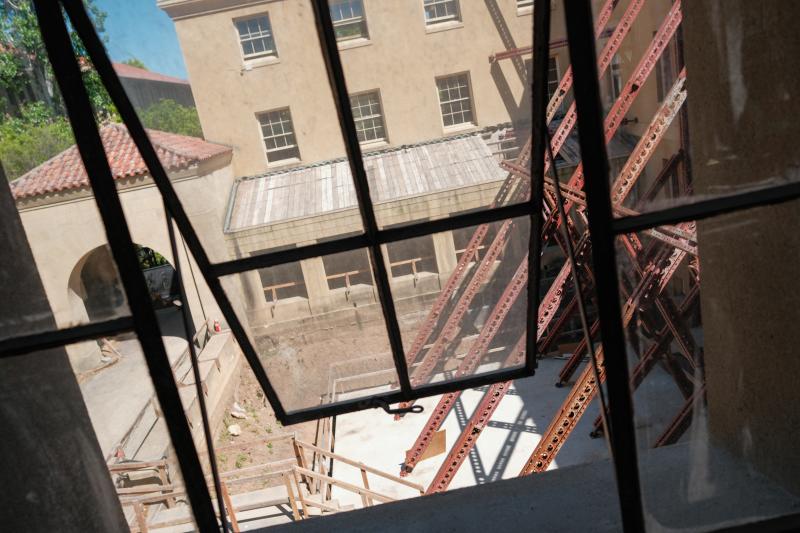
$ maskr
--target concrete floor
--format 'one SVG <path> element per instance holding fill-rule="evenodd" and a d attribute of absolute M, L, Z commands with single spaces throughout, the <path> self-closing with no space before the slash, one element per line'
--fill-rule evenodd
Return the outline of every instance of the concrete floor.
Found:
<path fill-rule="evenodd" d="M 310 533 L 338 531 L 352 533 L 418 533 L 423 532 L 452 533 L 499 531 L 538 531 L 551 533 L 592 532 L 616 532 L 622 530 L 620 507 L 610 460 L 605 459 L 539 474 L 402 501 L 269 528 L 269 533 Z M 693 477 L 697 470 L 697 450 L 690 444 L 685 443 L 645 451 L 639 457 L 648 532 L 707 531 L 733 525 L 753 522 L 800 511 L 800 500 L 719 449 L 711 449 L 703 459 L 702 469 L 707 475 L 706 483 L 698 484 Z M 694 490 L 704 484 L 702 495 Z"/>
<path fill-rule="evenodd" d="M 124 336 L 116 339 L 115 347 L 122 357 L 118 362 L 98 372 L 79 386 L 103 455 L 107 456 L 114 452 L 114 447 L 133 424 L 137 416 L 154 393 L 151 378 L 138 340 L 133 336 Z M 170 362 L 174 361 L 186 348 L 188 342 L 176 334 L 183 328 L 178 329 L 175 322 L 181 319 L 178 313 L 158 313 L 162 331 L 173 335 L 163 337 Z"/>
<path fill-rule="evenodd" d="M 449 488 L 466 487 L 516 477 L 568 392 L 568 388 L 557 388 L 553 385 L 564 361 L 556 359 L 541 360 L 535 376 L 516 381 L 500 404 L 488 426 L 482 433 L 472 453 L 459 470 Z M 337 417 L 336 452 L 387 472 L 397 475 L 405 456 L 405 451 L 412 446 L 438 400 L 438 395 L 418 402 L 426 408 L 422 414 L 411 414 L 398 421 L 378 408 Z M 598 413 L 597 402 L 593 402 L 550 469 L 596 461 L 608 457 L 605 440 L 588 438 L 593 422 Z M 485 388 L 465 391 L 443 425 L 446 432 L 446 450 L 450 449 L 483 396 Z M 420 462 L 407 479 L 428 486 L 446 455 L 442 454 Z M 374 490 L 399 499 L 415 496 L 414 490 L 371 476 L 370 485 Z M 348 466 L 336 464 L 334 474 L 336 478 L 358 485 L 362 484 L 359 470 Z M 360 497 L 350 492 L 334 489 L 333 497 L 345 504 L 360 504 Z"/>

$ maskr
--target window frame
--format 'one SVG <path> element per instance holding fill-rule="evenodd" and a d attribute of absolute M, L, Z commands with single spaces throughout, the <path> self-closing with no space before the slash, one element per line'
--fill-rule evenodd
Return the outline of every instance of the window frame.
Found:
<path fill-rule="evenodd" d="M 300 152 L 296 129 L 295 129 L 290 107 L 286 106 L 259 112 L 255 114 L 264 148 L 264 153 L 267 160 L 267 165 L 270 167 L 288 164 L 294 162 L 301 161 L 301 157 Z M 274 134 L 270 136 L 264 135 L 264 130 L 265 124 L 261 118 L 277 113 L 281 113 L 285 111 L 288 115 L 288 123 L 291 128 L 290 132 L 283 131 L 279 134 Z M 288 144 L 284 146 L 277 146 L 273 148 L 267 148 L 267 139 L 285 138 L 290 136 L 294 139 L 294 144 Z M 278 159 L 270 159 L 270 153 L 278 153 L 291 151 L 294 150 L 294 155 Z M 282 130 L 286 121 L 280 120 L 277 122 L 270 122 L 266 124 L 274 130 L 274 124 L 281 124 Z"/>
<path fill-rule="evenodd" d="M 439 106 L 439 113 L 442 127 L 445 132 L 463 130 L 477 126 L 476 112 L 474 102 L 474 97 L 472 89 L 471 76 L 469 70 L 435 77 L 435 84 Z M 466 87 L 468 94 L 467 98 L 462 97 L 444 102 L 441 98 L 441 89 L 439 85 L 440 81 L 463 77 L 466 81 Z M 469 104 L 470 121 L 455 123 L 448 125 L 445 120 L 445 113 L 442 107 L 447 104 L 451 105 L 455 102 L 462 102 L 466 100 Z M 458 113 L 465 114 L 462 108 Z M 447 91 L 453 90 L 448 86 Z M 456 115 L 451 112 L 450 115 Z"/>
<path fill-rule="evenodd" d="M 422 0 L 423 6 L 423 18 L 426 27 L 432 27 L 441 24 L 454 24 L 462 22 L 462 14 L 460 4 L 460 0 Z M 455 14 L 451 15 L 442 16 L 430 19 L 427 16 L 427 12 L 426 8 L 440 5 L 451 5 L 455 6 Z"/>
<path fill-rule="evenodd" d="M 338 3 L 346 3 L 359 2 L 361 6 L 362 15 L 358 17 L 352 17 L 348 19 L 343 19 L 338 21 L 333 18 L 333 14 L 330 15 L 333 21 L 334 32 L 336 33 L 337 26 L 339 27 L 351 24 L 360 24 L 362 27 L 362 31 L 361 35 L 350 37 L 340 38 L 337 34 L 336 41 L 341 45 L 361 41 L 366 41 L 370 40 L 369 29 L 366 12 L 363 0 L 338 0 Z M 329 0 L 329 8 L 333 11 L 333 2 L 336 0 Z"/>
<path fill-rule="evenodd" d="M 217 530 L 218 524 L 204 476 L 181 405 L 139 267 L 107 160 L 95 155 L 104 152 L 61 9 L 67 13 L 101 79 L 121 115 L 164 200 L 168 220 L 173 218 L 255 373 L 281 423 L 294 423 L 501 381 L 531 375 L 535 367 L 535 335 L 528 334 L 526 364 L 522 371 L 504 371 L 412 390 L 401 378 L 401 392 L 286 414 L 261 365 L 253 365 L 253 349 L 221 285 L 219 276 L 365 246 L 379 250 L 382 243 L 509 218 L 525 213 L 531 218 L 531 233 L 538 236 L 545 145 L 546 69 L 539 67 L 534 71 L 532 181 L 530 202 L 377 232 L 371 206 L 362 204 L 368 191 L 362 159 L 351 160 L 361 210 L 367 223 L 366 233 L 270 254 L 212 265 L 119 79 L 82 2 L 33 0 L 46 48 L 62 93 L 79 149 L 87 169 L 101 218 L 115 256 L 119 255 L 118 267 L 133 316 L 0 340 L 0 357 L 13 357 L 124 331 L 135 331 L 140 341 L 154 348 L 152 372 L 160 377 L 154 384 L 175 446 L 197 525 L 202 530 Z M 614 243 L 616 236 L 663 225 L 702 219 L 761 206 L 785 203 L 800 198 L 800 182 L 775 184 L 637 215 L 614 218 L 611 208 L 599 81 L 595 61 L 596 55 L 591 0 L 573 0 L 565 3 L 568 42 L 574 76 L 575 102 L 581 122 L 579 133 L 585 171 L 586 195 L 596 278 L 605 281 L 596 285 L 602 345 L 605 353 L 625 353 Z M 612 452 L 624 530 L 645 530 L 627 361 L 622 356 L 605 360 Z M 312 0 L 318 27 L 349 156 L 360 154 L 343 75 L 330 16 L 324 0 Z M 537 3 L 534 17 L 534 46 L 540 66 L 546 58 L 549 33 L 550 2 Z M 789 529 L 800 524 L 800 512 L 733 527 L 737 531 L 756 531 L 760 525 Z M 532 267 L 528 293 L 528 323 L 539 301 L 529 296 L 538 290 L 538 261 L 528 260 Z M 540 241 L 532 238 L 530 256 L 538 257 Z"/>
<path fill-rule="evenodd" d="M 239 50 L 242 57 L 243 61 L 248 62 L 261 59 L 273 59 L 277 60 L 279 57 L 277 44 L 271 20 L 267 11 L 262 13 L 240 17 L 232 19 L 233 25 L 239 46 Z M 267 22 L 269 27 L 269 37 L 261 35 L 257 37 L 249 37 L 245 39 L 249 42 L 255 41 L 257 39 L 269 39 L 272 44 L 272 49 L 260 52 L 246 53 L 244 49 L 244 41 L 238 24 L 242 22 L 247 22 L 264 18 Z"/>
<path fill-rule="evenodd" d="M 354 109 L 352 103 L 352 99 L 375 94 L 379 111 L 378 117 L 380 118 L 381 128 L 383 131 L 383 136 L 378 138 L 361 140 L 359 137 L 359 141 L 362 146 L 367 146 L 381 144 L 387 144 L 389 140 L 388 130 L 386 124 L 386 118 L 383 105 L 381 92 L 380 89 L 374 89 L 351 94 L 350 95 L 351 110 Z M 368 117 L 363 117 L 355 118 L 354 114 L 354 120 L 357 133 L 359 132 L 359 121 L 368 120 L 374 120 L 375 114 Z"/>

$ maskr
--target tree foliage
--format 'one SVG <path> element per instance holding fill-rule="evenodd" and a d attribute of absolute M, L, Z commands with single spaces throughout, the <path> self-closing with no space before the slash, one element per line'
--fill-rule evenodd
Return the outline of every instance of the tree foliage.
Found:
<path fill-rule="evenodd" d="M 202 137 L 202 131 L 196 108 L 184 106 L 170 99 L 163 99 L 149 107 L 140 113 L 140 117 L 145 127 L 152 129 L 196 137 Z"/>
<path fill-rule="evenodd" d="M 24 108 L 30 103 L 42 103 L 55 114 L 64 114 L 63 103 L 57 90 L 51 67 L 48 60 L 31 0 L 0 0 L 0 114 L 19 116 Z M 105 90 L 99 81 L 99 77 L 87 59 L 86 50 L 74 30 L 70 27 L 70 38 L 76 54 L 81 60 L 83 76 L 98 118 L 104 121 L 115 116 L 116 112 Z M 86 5 L 98 33 L 103 37 L 106 14 L 95 5 L 93 0 L 87 0 Z"/>
<path fill-rule="evenodd" d="M 148 70 L 146 66 L 142 61 L 137 58 L 132 58 L 125 60 L 121 63 L 131 66 L 139 68 L 144 70 Z"/>
<path fill-rule="evenodd" d="M 40 101 L 22 106 L 18 117 L 8 117 L 0 123 L 0 157 L 8 179 L 12 180 L 66 149 L 74 143 L 71 127 L 66 117 L 54 113 Z"/>
<path fill-rule="evenodd" d="M 8 179 L 14 179 L 70 146 L 74 142 L 66 114 L 40 33 L 36 16 L 31 0 L 0 0 L 0 160 L 5 168 Z M 72 45 L 80 61 L 83 78 L 98 120 L 104 122 L 116 119 L 118 115 L 96 72 L 86 58 L 86 50 L 74 30 L 69 28 Z M 104 32 L 105 13 L 98 9 L 92 0 L 87 0 L 86 4 L 97 31 L 102 36 Z"/>

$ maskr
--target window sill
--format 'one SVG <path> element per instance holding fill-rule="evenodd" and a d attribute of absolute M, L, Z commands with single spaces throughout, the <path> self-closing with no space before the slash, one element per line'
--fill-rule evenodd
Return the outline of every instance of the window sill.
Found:
<path fill-rule="evenodd" d="M 365 142 L 360 144 L 362 151 L 371 151 L 382 148 L 387 147 L 389 144 L 386 139 L 381 139 L 383 140 L 378 140 Z"/>
<path fill-rule="evenodd" d="M 366 46 L 371 45 L 372 41 L 368 38 L 357 38 L 343 41 L 338 41 L 337 44 L 339 50 L 344 50 Z"/>
<path fill-rule="evenodd" d="M 272 162 L 268 160 L 267 167 L 269 169 L 275 169 L 283 167 L 287 167 L 301 162 L 301 158 L 293 158 L 284 159 Z"/>
<path fill-rule="evenodd" d="M 473 130 L 479 129 L 475 123 L 470 122 L 468 123 L 458 124 L 456 125 L 443 127 L 443 134 L 462 133 Z"/>
<path fill-rule="evenodd" d="M 246 71 L 250 71 L 253 69 L 272 65 L 280 63 L 280 58 L 276 56 L 263 56 L 250 59 L 245 59 L 242 68 L 242 72 Z"/>
<path fill-rule="evenodd" d="M 426 25 L 426 33 L 428 34 L 451 30 L 461 28 L 464 26 L 463 22 L 459 20 L 455 20 L 451 21 L 448 21 L 430 24 L 431 25 Z"/>
<path fill-rule="evenodd" d="M 532 6 L 527 6 L 520 8 L 517 9 L 517 16 L 521 17 L 524 16 L 528 16 L 533 14 L 533 6 L 531 5 Z"/>

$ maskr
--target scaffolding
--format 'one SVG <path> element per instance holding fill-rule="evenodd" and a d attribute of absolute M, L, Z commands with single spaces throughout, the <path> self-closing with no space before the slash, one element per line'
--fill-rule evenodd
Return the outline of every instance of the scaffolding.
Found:
<path fill-rule="evenodd" d="M 699 282 L 696 229 L 692 222 L 673 226 L 664 226 L 643 232 L 642 237 L 630 234 L 620 239 L 625 265 L 621 273 L 623 292 L 623 325 L 628 328 L 635 320 L 653 333 L 649 348 L 640 354 L 630 377 L 632 390 L 637 387 L 659 363 L 682 392 L 685 403 L 653 447 L 674 443 L 691 423 L 693 408 L 703 397 L 702 359 L 688 325 L 698 302 Z M 478 226 L 456 268 L 420 328 L 407 354 L 412 386 L 423 384 L 443 370 L 447 351 L 452 348 L 460 332 L 475 328 L 472 303 L 480 292 L 496 290 L 497 301 L 454 373 L 455 378 L 473 374 L 484 360 L 528 280 L 527 257 L 522 260 L 507 284 L 493 266 L 511 241 L 522 231 L 518 224 L 511 220 L 502 223 L 476 269 L 466 268 L 490 232 L 489 224 Z M 691 192 L 682 133 L 678 150 L 636 202 L 627 201 L 671 124 L 681 117 L 687 94 L 685 69 L 680 65 L 678 75 L 611 187 L 613 210 L 620 215 L 634 215 L 668 185 L 686 195 Z M 565 237 L 573 240 L 576 257 L 587 257 L 592 243 L 587 229 L 582 164 L 578 165 L 565 184 L 547 174 L 556 175 L 555 164 L 546 158 L 541 242 L 556 244 L 567 256 Z M 519 475 L 546 471 L 572 433 L 604 380 L 604 355 L 601 348 L 596 352 L 596 370 L 591 363 L 582 370 Z M 541 354 L 551 347 L 578 307 L 578 294 L 566 299 L 569 281 L 577 275 L 582 296 L 588 298 L 595 280 L 587 263 L 566 261 L 539 304 L 537 323 L 537 349 Z M 644 86 L 679 29 L 682 20 L 681 1 L 677 0 L 663 19 L 640 60 L 608 112 L 604 123 L 606 145 L 612 141 Z M 511 381 L 490 386 L 442 463 L 426 493 L 446 491 L 511 386 Z M 637 21 L 645 0 L 631 0 L 613 28 L 607 27 L 619 2 L 607 0 L 597 14 L 595 38 L 608 37 L 598 58 L 598 72 L 602 78 Z M 500 162 L 508 174 L 491 207 L 506 205 L 526 199 L 530 193 L 530 163 L 532 139 L 528 138 L 516 159 Z M 420 461 L 460 395 L 460 391 L 443 395 L 405 458 L 400 475 L 408 475 Z M 559 373 L 557 386 L 566 386 L 578 370 L 600 326 L 595 320 Z M 551 135 L 552 152 L 557 155 L 578 122 L 574 101 Z M 566 70 L 545 111 L 548 126 L 564 103 L 573 82 L 571 67 Z M 525 356 L 525 334 L 504 350 L 503 368 L 522 364 Z M 666 288 L 680 270 L 690 286 L 677 305 Z M 490 63 L 533 53 L 532 47 L 510 49 L 491 55 Z M 566 220 L 561 219 L 556 201 L 563 196 Z M 599 436 L 603 426 L 598 416 L 591 436 Z M 640 305 L 647 300 L 655 304 L 644 312 Z M 566 234 L 558 233 L 566 221 Z M 678 353 L 671 351 L 674 342 Z"/>

